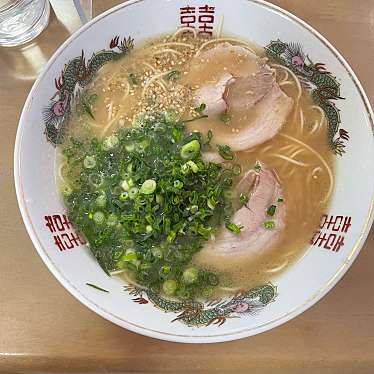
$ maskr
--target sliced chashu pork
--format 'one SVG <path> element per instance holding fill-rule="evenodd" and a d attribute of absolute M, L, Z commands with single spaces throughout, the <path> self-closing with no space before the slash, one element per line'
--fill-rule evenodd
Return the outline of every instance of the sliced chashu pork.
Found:
<path fill-rule="evenodd" d="M 223 264 L 240 259 L 255 259 L 260 254 L 270 249 L 276 243 L 285 227 L 286 206 L 284 202 L 278 202 L 278 198 L 283 198 L 283 191 L 274 172 L 261 163 L 261 171 L 257 173 L 253 170 L 249 170 L 235 188 L 237 195 L 244 193 L 249 195 L 249 201 L 235 212 L 231 221 L 242 228 L 240 234 L 235 234 L 223 227 L 214 240 L 210 240 L 198 255 L 198 261 L 203 262 L 205 258 L 209 261 L 219 258 L 224 260 Z M 271 217 L 267 215 L 267 210 L 272 205 L 276 205 L 275 214 Z M 264 227 L 264 223 L 270 220 L 274 222 L 274 228 L 270 229 Z"/>
<path fill-rule="evenodd" d="M 235 151 L 245 150 L 269 140 L 280 130 L 292 108 L 293 100 L 282 91 L 276 82 L 274 73 L 266 63 L 267 58 L 261 58 L 239 46 L 233 46 L 228 43 L 222 43 L 198 56 L 198 60 L 192 63 L 192 77 L 205 74 L 214 81 L 205 81 L 200 88 L 195 91 L 195 106 L 205 103 L 207 107 L 205 113 L 211 116 L 228 111 L 233 119 L 227 129 L 216 129 L 214 142 L 227 144 Z M 239 127 L 239 132 L 232 133 L 231 128 Z"/>
<path fill-rule="evenodd" d="M 224 98 L 224 96 L 226 89 L 229 84 L 233 79 L 232 74 L 224 73 L 220 78 L 218 82 L 210 84 L 206 84 L 195 92 L 195 103 L 197 107 L 202 103 L 206 104 L 206 109 L 204 110 L 204 114 L 212 115 L 219 114 L 225 112 L 227 108 L 227 104 Z"/>
<path fill-rule="evenodd" d="M 258 71 L 259 65 L 266 64 L 267 60 L 266 58 L 261 58 L 248 50 L 240 46 L 234 46 L 228 42 L 218 43 L 215 47 L 206 50 L 201 53 L 192 60 L 191 63 L 189 74 L 193 78 L 203 79 L 203 83 L 226 72 L 231 74 L 235 77 L 243 76 L 247 76 Z M 207 74 L 201 78 L 202 73 Z M 227 70 L 223 70 L 226 66 Z"/>
<path fill-rule="evenodd" d="M 206 104 L 205 114 L 212 115 L 216 114 L 220 108 L 220 113 L 224 112 L 228 108 L 225 98 L 225 92 L 228 86 L 234 83 L 238 77 L 251 75 L 256 73 L 266 65 L 266 59 L 260 59 L 254 54 L 239 46 L 234 46 L 228 43 L 221 43 L 216 46 L 202 53 L 192 61 L 189 76 L 194 80 L 199 81 L 203 79 L 201 87 L 195 91 L 195 105 L 198 106 L 202 103 Z M 224 70 L 224 65 L 230 66 L 230 70 Z M 219 107 L 215 103 L 220 103 Z"/>
<path fill-rule="evenodd" d="M 249 109 L 255 105 L 267 95 L 276 84 L 275 75 L 265 63 L 259 63 L 257 72 L 247 76 L 234 78 L 227 83 L 224 95 L 225 102 L 230 111 Z"/>
<path fill-rule="evenodd" d="M 241 112 L 241 117 L 239 121 L 244 123 L 240 128 L 239 132 L 231 134 L 224 134 L 219 132 L 215 132 L 214 142 L 229 145 L 233 151 L 242 151 L 263 143 L 271 139 L 279 132 L 292 108 L 293 100 L 284 94 L 284 93 L 277 84 L 274 84 L 268 93 L 254 105 L 246 111 Z M 235 126 L 234 119 L 232 125 Z"/>

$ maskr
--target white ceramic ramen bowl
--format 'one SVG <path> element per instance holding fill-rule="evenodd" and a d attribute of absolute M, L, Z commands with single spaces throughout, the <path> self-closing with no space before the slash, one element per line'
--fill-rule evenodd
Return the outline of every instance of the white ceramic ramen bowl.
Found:
<path fill-rule="evenodd" d="M 227 341 L 254 335 L 280 325 L 303 312 L 323 297 L 338 281 L 348 269 L 358 254 L 369 231 L 373 218 L 374 159 L 373 114 L 361 85 L 346 61 L 326 39 L 304 22 L 284 10 L 259 0 L 235 0 L 212 0 L 202 2 L 197 0 L 134 0 L 115 7 L 94 19 L 75 33 L 56 51 L 35 83 L 26 101 L 19 124 L 14 155 L 16 191 L 21 212 L 28 232 L 39 254 L 49 269 L 69 292 L 93 311 L 124 328 L 152 337 L 178 342 L 203 343 Z M 133 37 L 136 45 L 146 38 L 172 32 L 182 25 L 195 26 L 198 30 L 215 31 L 223 15 L 223 33 L 237 36 L 269 47 L 268 51 L 310 84 L 311 89 L 316 91 L 329 112 L 329 132 L 326 128 L 326 141 L 330 141 L 336 160 L 336 184 L 330 207 L 304 256 L 272 282 L 216 305 L 200 304 L 193 311 L 195 315 L 187 320 L 184 316 L 192 311 L 179 302 L 169 306 L 166 301 L 146 292 L 140 294 L 127 288 L 117 279 L 108 277 L 98 265 L 86 246 L 80 242 L 64 215 L 64 208 L 60 201 L 54 176 L 56 151 L 53 140 L 68 109 L 60 94 L 63 88 L 69 96 L 79 83 L 83 87 L 85 74 L 92 74 L 96 64 L 113 58 L 121 52 L 113 38 Z M 97 285 L 110 292 L 102 292 L 86 285 L 87 282 Z M 322 74 L 323 68 L 332 73 Z M 255 304 L 257 313 L 251 313 Z M 49 115 L 44 115 L 49 105 Z M 69 86 L 61 84 L 69 80 Z M 83 53 L 85 60 L 80 59 Z"/>

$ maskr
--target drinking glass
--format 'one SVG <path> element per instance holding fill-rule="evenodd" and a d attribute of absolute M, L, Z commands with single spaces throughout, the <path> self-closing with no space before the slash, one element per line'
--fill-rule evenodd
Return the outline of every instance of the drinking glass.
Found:
<path fill-rule="evenodd" d="M 34 38 L 42 32 L 48 24 L 50 12 L 50 5 L 48 0 L 0 0 L 0 46 L 5 46 L 10 47 L 26 43 Z"/>

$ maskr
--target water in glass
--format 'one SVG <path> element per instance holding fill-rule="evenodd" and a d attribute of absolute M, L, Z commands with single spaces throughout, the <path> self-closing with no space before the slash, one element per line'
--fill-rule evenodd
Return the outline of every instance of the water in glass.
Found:
<path fill-rule="evenodd" d="M 0 46 L 16 46 L 28 42 L 41 33 L 47 25 L 49 20 L 50 9 L 49 0 L 15 0 L 11 1 L 7 0 L 0 0 Z"/>

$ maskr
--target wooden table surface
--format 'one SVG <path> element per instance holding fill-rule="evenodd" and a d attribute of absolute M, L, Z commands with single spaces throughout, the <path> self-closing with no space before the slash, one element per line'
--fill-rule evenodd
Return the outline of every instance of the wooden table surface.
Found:
<path fill-rule="evenodd" d="M 0 139 L 0 332 L 0 372 L 10 373 L 79 372 L 133 372 L 172 373 L 176 372 L 269 373 L 374 373 L 374 233 L 373 229 L 362 252 L 350 270 L 337 286 L 319 303 L 287 324 L 257 336 L 233 342 L 209 345 L 188 345 L 160 341 L 132 333 L 110 323 L 89 310 L 72 297 L 49 272 L 35 251 L 22 223 L 16 200 L 13 181 L 13 148 L 20 111 L 36 76 L 54 50 L 80 25 L 68 0 L 56 0 L 59 4 L 47 30 L 30 46 L 14 49 L 0 49 L 0 126 L 2 135 Z M 347 59 L 363 84 L 370 99 L 374 104 L 374 0 L 273 0 L 272 2 L 290 11 L 308 22 L 329 39 Z M 95 0 L 93 13 L 97 14 L 119 2 L 110 0 Z"/>

